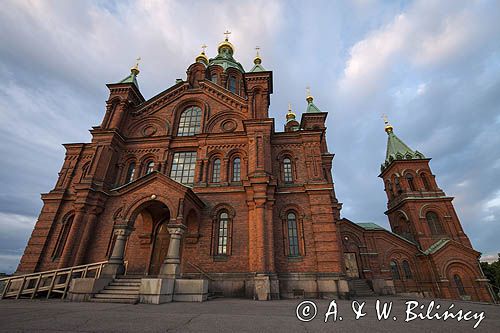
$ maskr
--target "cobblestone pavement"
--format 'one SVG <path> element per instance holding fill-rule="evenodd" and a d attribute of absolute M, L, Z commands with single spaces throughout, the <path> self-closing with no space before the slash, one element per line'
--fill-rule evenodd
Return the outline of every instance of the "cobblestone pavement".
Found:
<path fill-rule="evenodd" d="M 312 300 L 317 307 L 316 317 L 308 322 L 299 320 L 296 313 L 297 305 L 304 300 L 286 300 L 263 302 L 244 299 L 227 299 L 221 298 L 202 303 L 171 303 L 159 305 L 150 305 L 140 304 L 134 305 L 95 303 L 75 303 L 57 300 L 0 300 L 0 332 L 168 332 L 298 332 L 326 331 L 345 332 L 448 332 L 500 332 L 500 306 L 468 302 L 455 302 L 450 312 L 456 314 L 461 308 L 465 317 L 460 322 L 455 319 L 442 320 L 416 319 L 405 323 L 408 298 L 380 298 L 381 305 L 392 302 L 392 310 L 387 320 L 377 320 L 376 298 L 360 299 L 358 304 L 367 301 L 360 311 L 367 314 L 356 321 L 351 301 L 337 300 L 337 320 L 333 321 L 335 315 L 329 315 L 328 322 L 324 323 L 325 315 L 330 305 L 330 300 Z M 416 308 L 410 311 L 409 318 L 420 313 L 426 313 L 430 300 L 418 300 L 419 304 Z M 447 301 L 437 300 L 430 314 L 442 313 L 452 305 Z M 314 313 L 314 306 L 305 302 L 298 311 L 303 320 Z M 475 330 L 473 329 L 483 311 L 484 318 Z M 355 303 L 355 308 L 359 309 L 359 305 Z M 438 303 L 440 307 L 436 310 Z"/>

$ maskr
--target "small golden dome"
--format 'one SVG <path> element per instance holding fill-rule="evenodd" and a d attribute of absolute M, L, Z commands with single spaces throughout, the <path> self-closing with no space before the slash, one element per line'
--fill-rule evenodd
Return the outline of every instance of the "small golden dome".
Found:
<path fill-rule="evenodd" d="M 227 47 L 232 51 L 230 52 L 234 53 L 234 46 L 229 42 L 227 38 L 224 41 L 219 44 L 218 49 L 219 54 L 220 52 L 220 51 L 223 47 Z"/>
<path fill-rule="evenodd" d="M 202 62 L 206 64 L 207 66 L 209 61 L 209 60 L 205 53 L 206 52 L 202 52 L 196 57 L 195 61 L 198 62 Z"/>
<path fill-rule="evenodd" d="M 136 59 L 136 63 L 131 69 L 131 73 L 137 76 L 140 72 L 139 67 L 138 69 L 139 63 L 139 62 L 141 59 L 141 57 L 139 57 Z"/>
<path fill-rule="evenodd" d="M 393 127 L 389 122 L 387 116 L 384 114 L 382 117 L 384 121 L 385 126 L 385 130 L 388 134 L 392 132 L 393 132 Z"/>
<path fill-rule="evenodd" d="M 297 119 L 296 118 L 296 115 L 293 111 L 292 113 L 291 105 L 289 102 L 288 111 L 286 115 L 287 122 L 293 120 Z"/>

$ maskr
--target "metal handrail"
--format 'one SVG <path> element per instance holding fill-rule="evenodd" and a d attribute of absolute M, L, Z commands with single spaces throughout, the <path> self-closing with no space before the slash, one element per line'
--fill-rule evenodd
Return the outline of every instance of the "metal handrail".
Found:
<path fill-rule="evenodd" d="M 5 285 L 0 295 L 0 299 L 11 297 L 18 299 L 23 295 L 28 295 L 32 300 L 40 292 L 47 291 L 47 299 L 54 293 L 61 293 L 61 300 L 66 297 L 72 279 L 77 273 L 79 278 L 86 278 L 90 272 L 95 271 L 93 278 L 97 278 L 100 276 L 103 266 L 109 262 L 107 261 L 100 262 L 47 271 L 14 276 L 0 279 Z"/>
<path fill-rule="evenodd" d="M 205 272 L 198 266 L 194 264 L 189 261 L 186 261 L 188 264 L 194 268 L 200 273 L 208 278 L 209 280 L 214 281 L 214 279 Z"/>

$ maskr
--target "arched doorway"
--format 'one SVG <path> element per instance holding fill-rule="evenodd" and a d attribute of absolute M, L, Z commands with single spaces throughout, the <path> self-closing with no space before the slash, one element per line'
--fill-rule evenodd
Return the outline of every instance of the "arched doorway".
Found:
<path fill-rule="evenodd" d="M 159 223 L 156 229 L 150 263 L 149 270 L 149 275 L 158 275 L 162 264 L 165 259 L 168 252 L 168 248 L 170 239 L 170 235 L 168 231 L 167 225 L 169 221 L 166 220 Z"/>
<path fill-rule="evenodd" d="M 125 260 L 127 267 L 127 274 L 138 274 L 142 275 L 149 274 L 158 274 L 160 267 L 157 262 L 153 262 L 153 258 L 160 261 L 160 256 L 164 259 L 168 250 L 168 246 L 169 234 L 166 226 L 170 219 L 170 211 L 166 205 L 158 201 L 150 201 L 137 208 L 133 216 L 133 224 L 134 230 L 128 238 L 125 254 Z M 151 265 L 154 265 L 154 272 L 151 271 Z"/>

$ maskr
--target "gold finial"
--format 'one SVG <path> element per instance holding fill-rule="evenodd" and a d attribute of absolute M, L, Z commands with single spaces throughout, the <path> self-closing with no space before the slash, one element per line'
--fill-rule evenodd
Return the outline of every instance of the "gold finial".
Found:
<path fill-rule="evenodd" d="M 311 94 L 310 88 L 308 85 L 306 88 L 306 100 L 309 104 L 310 103 L 313 101 L 313 96 Z"/>
<path fill-rule="evenodd" d="M 229 35 L 232 33 L 228 30 L 227 29 L 225 33 L 224 31 L 225 39 L 225 41 L 228 41 Z"/>
<path fill-rule="evenodd" d="M 205 53 L 205 49 L 208 47 L 204 44 L 200 47 L 202 48 L 201 54 L 196 57 L 195 61 L 198 62 L 204 62 L 207 66 L 209 61 Z"/>
<path fill-rule="evenodd" d="M 288 111 L 286 115 L 287 122 L 292 121 L 290 120 L 295 120 L 296 116 L 294 112 L 293 114 L 291 103 L 288 103 Z"/>
<path fill-rule="evenodd" d="M 388 134 L 393 131 L 393 126 L 389 123 L 388 118 L 386 114 L 384 114 L 383 113 L 382 118 L 384 121 L 385 126 L 385 130 Z"/>
<path fill-rule="evenodd" d="M 131 69 L 131 73 L 136 74 L 134 75 L 138 75 L 140 72 L 138 66 L 139 66 L 139 62 L 141 59 L 141 57 L 139 57 L 136 59 L 136 63 Z"/>
<path fill-rule="evenodd" d="M 261 63 L 262 61 L 259 54 L 260 47 L 258 46 L 255 47 L 256 53 L 256 55 L 254 59 L 254 64 L 256 64 L 256 65 Z"/>

